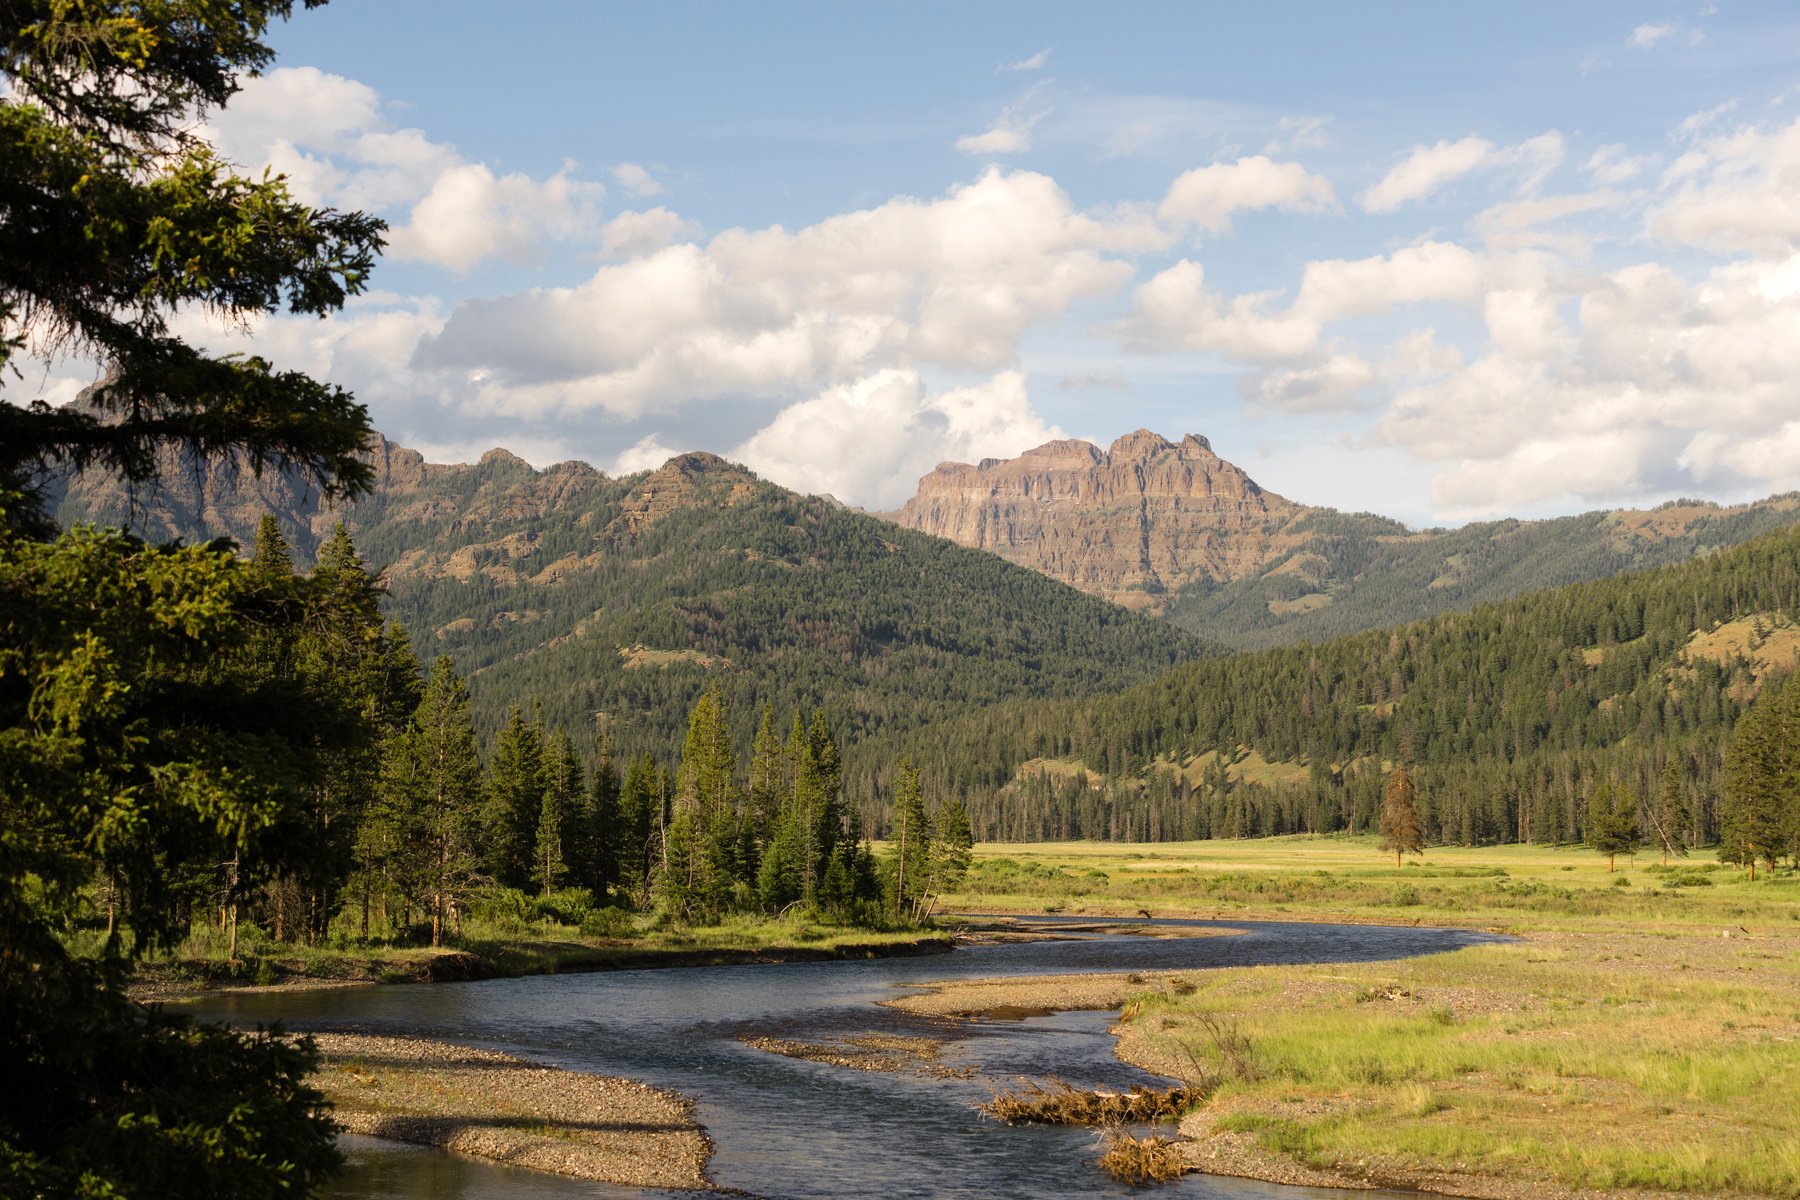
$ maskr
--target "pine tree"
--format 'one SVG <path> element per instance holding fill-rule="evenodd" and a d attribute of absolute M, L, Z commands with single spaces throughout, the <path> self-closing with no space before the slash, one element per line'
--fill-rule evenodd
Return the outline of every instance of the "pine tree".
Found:
<path fill-rule="evenodd" d="M 620 792 L 619 848 L 620 884 L 633 896 L 648 901 L 652 868 L 660 859 L 659 845 L 662 828 L 659 769 L 651 755 L 647 751 L 629 762 Z"/>
<path fill-rule="evenodd" d="M 722 694 L 715 688 L 702 695 L 690 712 L 689 726 L 678 771 L 677 807 L 688 816 L 697 849 L 688 860 L 688 877 L 685 884 L 692 910 L 707 917 L 718 914 L 730 904 L 739 884 L 755 876 L 739 862 L 739 806 L 735 769 L 736 763 Z"/>
<path fill-rule="evenodd" d="M 780 740 L 775 731 L 772 705 L 764 704 L 753 745 L 750 769 L 747 803 L 758 845 L 766 844 L 773 835 L 773 830 L 784 800 L 791 790 Z"/>
<path fill-rule="evenodd" d="M 1727 751 L 1721 809 L 1721 860 L 1746 866 L 1753 880 L 1759 859 L 1772 868 L 1785 847 L 1800 782 L 1794 739 L 1800 730 L 1790 724 L 1791 701 L 1784 702 L 1783 692 L 1795 692 L 1794 684 L 1783 688 L 1766 685 L 1737 724 Z"/>
<path fill-rule="evenodd" d="M 893 876 L 893 907 L 896 917 L 916 919 L 926 892 L 931 840 L 932 834 L 923 799 L 918 774 L 907 759 L 901 759 L 895 770 L 892 841 L 890 852 Z"/>
<path fill-rule="evenodd" d="M 940 805 L 937 815 L 937 838 L 934 848 L 934 893 L 939 895 L 954 891 L 962 885 L 972 862 L 973 835 L 966 808 L 959 799 L 950 799 Z"/>
<path fill-rule="evenodd" d="M 1609 874 L 1614 870 L 1616 855 L 1620 853 L 1633 854 L 1641 843 L 1637 797 L 1627 788 L 1608 780 L 1600 784 L 1589 799 L 1586 826 L 1586 841 L 1590 847 L 1607 856 Z"/>
<path fill-rule="evenodd" d="M 527 722 L 516 706 L 496 741 L 490 764 L 483 824 L 484 865 L 492 880 L 506 887 L 527 888 L 533 880 L 537 829 L 542 816 L 545 787 L 542 732 L 536 724 Z"/>
<path fill-rule="evenodd" d="M 1402 762 L 1395 767 L 1387 782 L 1380 817 L 1381 849 L 1395 852 L 1397 868 L 1404 853 L 1423 854 L 1425 839 L 1411 773 Z"/>
<path fill-rule="evenodd" d="M 838 748 L 827 724 L 824 711 L 816 709 L 805 739 L 803 760 L 807 768 L 811 828 L 812 876 L 815 881 L 821 877 L 843 838 L 844 820 L 842 804 L 842 769 Z"/>
<path fill-rule="evenodd" d="M 585 809 L 585 782 L 570 739 L 558 729 L 544 739 L 542 755 L 542 794 L 534 836 L 533 878 L 541 895 L 548 896 L 565 881 L 569 872 L 568 850 L 572 844 L 578 848 Z"/>
<path fill-rule="evenodd" d="M 432 946 L 442 946 L 448 929 L 458 927 L 461 904 L 478 866 L 475 846 L 481 818 L 482 777 L 467 688 L 446 656 L 435 661 L 411 726 L 390 752 L 385 783 L 404 813 L 409 877 L 414 881 L 430 917 Z"/>
<path fill-rule="evenodd" d="M 757 893 L 759 904 L 766 913 L 778 914 L 803 898 L 807 891 L 806 874 L 807 846 L 806 824 L 797 806 L 791 803 L 778 814 L 770 840 L 761 857 L 757 877 Z"/>
<path fill-rule="evenodd" d="M 325 542 L 313 571 L 300 583 L 299 629 L 275 652 L 279 662 L 319 698 L 318 709 L 346 714 L 336 725 L 316 727 L 312 734 L 325 769 L 314 789 L 310 810 L 290 828 L 296 865 L 277 880 L 270 894 L 277 938 L 302 934 L 309 943 L 322 937 L 337 907 L 340 888 L 354 876 L 361 879 L 365 929 L 373 882 L 385 873 L 392 836 L 383 813 L 370 811 L 389 738 L 399 735 L 415 710 L 421 693 L 420 668 L 403 630 L 384 621 L 379 608 L 381 590 L 340 521 Z M 263 565 L 251 568 L 272 585 L 281 575 L 276 546 L 267 542 Z"/>
<path fill-rule="evenodd" d="M 1649 808 L 1648 815 L 1662 852 L 1663 865 L 1667 865 L 1671 854 L 1683 857 L 1689 853 L 1685 832 L 1691 822 L 1692 817 L 1683 778 L 1682 765 L 1678 756 L 1671 754 L 1665 766 L 1656 803 Z"/>
<path fill-rule="evenodd" d="M 290 546 L 273 514 L 265 512 L 259 519 L 250 560 L 250 577 L 260 587 L 292 580 L 295 576 Z"/>
<path fill-rule="evenodd" d="M 603 725 L 598 738 L 598 758 L 593 775 L 587 806 L 588 831 L 585 840 L 585 879 L 597 898 L 603 902 L 610 898 L 621 883 L 622 875 L 630 858 L 629 848 L 630 834 L 622 802 L 620 778 L 614 761 L 610 730 Z"/>

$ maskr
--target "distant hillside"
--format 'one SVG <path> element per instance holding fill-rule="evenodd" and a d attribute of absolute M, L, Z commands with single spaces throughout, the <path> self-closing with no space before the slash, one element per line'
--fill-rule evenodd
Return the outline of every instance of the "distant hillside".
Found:
<path fill-rule="evenodd" d="M 379 482 L 373 495 L 340 513 L 321 511 L 316 498 L 284 479 L 182 469 L 165 472 L 169 488 L 130 500 L 117 486 L 88 476 L 75 479 L 61 502 L 61 518 L 128 522 L 159 538 L 232 536 L 247 545 L 260 514 L 272 510 L 306 561 L 335 520 L 343 519 L 369 563 L 385 567 L 389 612 L 410 628 L 422 658 L 445 652 L 470 673 L 481 724 L 492 729 L 510 705 L 541 697 L 548 720 L 585 729 L 604 711 L 627 747 L 669 749 L 694 697 L 716 682 L 732 701 L 739 734 L 747 737 L 760 700 L 774 703 L 784 722 L 793 706 L 825 705 L 848 737 L 940 720 L 1018 696 L 1074 697 L 1122 688 L 1207 650 L 1196 638 L 994 558 L 772 485 L 711 455 L 687 454 L 652 472 L 615 480 L 577 462 L 538 471 L 502 450 L 473 465 L 433 466 L 412 451 L 378 440 L 373 456 Z"/>
<path fill-rule="evenodd" d="M 1548 521 L 1507 520 L 1418 533 L 1384 517 L 1307 506 L 1266 491 L 1194 434 L 1177 444 L 1142 429 L 1102 449 L 1082 441 L 1054 441 L 1013 459 L 942 465 L 921 481 L 918 494 L 890 519 L 1000 556 L 1136 610 L 1156 614 L 1216 642 L 1244 649 L 1321 639 L 1400 623 L 1533 591 L 1679 561 L 1754 537 L 1800 520 L 1800 496 L 1783 496 L 1736 508 L 1682 501 L 1650 511 L 1599 512 Z"/>
<path fill-rule="evenodd" d="M 1716 835 L 1719 776 L 1725 742 L 1738 715 L 1768 679 L 1791 673 L 1800 657 L 1800 529 L 1790 528 L 1687 563 L 1557 589 L 1339 640 L 1194 661 L 1119 695 L 1068 703 L 1020 703 L 894 739 L 883 753 L 912 752 L 930 778 L 966 796 L 980 837 L 1026 839 L 1065 837 L 1172 838 L 1369 829 L 1379 808 L 1384 771 L 1399 759 L 1411 761 L 1433 839 L 1447 842 L 1577 840 L 1584 829 L 1587 797 L 1603 779 L 1628 786 L 1642 799 L 1658 790 L 1665 765 L 1674 760 L 1694 812 L 1687 833 L 1697 841 Z"/>

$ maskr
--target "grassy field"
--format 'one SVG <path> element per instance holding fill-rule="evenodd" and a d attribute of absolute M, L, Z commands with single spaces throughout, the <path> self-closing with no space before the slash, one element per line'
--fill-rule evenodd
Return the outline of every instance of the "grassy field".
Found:
<path fill-rule="evenodd" d="M 1290 1179 L 1311 1170 L 1315 1182 L 1356 1182 L 1490 1194 L 1561 1196 L 1583 1188 L 1658 1190 L 1694 1194 L 1800 1197 L 1800 942 L 1800 877 L 1785 871 L 1752 883 L 1703 854 L 1669 867 L 1646 855 L 1612 873 L 1591 851 L 1524 847 L 1434 850 L 1398 869 L 1366 839 L 1299 839 L 1151 846 L 1098 845 L 982 846 L 971 885 L 953 905 L 1025 912 L 1152 912 L 1156 915 L 1452 924 L 1506 930 L 1521 940 L 1395 963 L 1282 967 L 1193 973 L 1179 986 L 1147 991 L 1127 1008 L 1121 1050 L 1136 1061 L 1217 1089 L 1182 1125 L 1188 1161 L 1206 1168 Z"/>
<path fill-rule="evenodd" d="M 985 844 L 976 848 L 975 864 L 964 887 L 944 900 L 944 908 L 1028 913 L 1131 914 L 1143 908 L 1159 916 L 1331 920 L 1396 924 L 1443 924 L 1498 929 L 1636 930 L 1650 924 L 1719 932 L 1726 927 L 1759 926 L 1800 933 L 1800 873 L 1760 874 L 1755 884 L 1705 851 L 1663 866 L 1658 856 L 1621 857 L 1611 873 L 1604 858 L 1580 847 L 1508 846 L 1435 848 L 1398 866 L 1370 838 L 1305 837 L 1150 844 L 1095 843 Z"/>

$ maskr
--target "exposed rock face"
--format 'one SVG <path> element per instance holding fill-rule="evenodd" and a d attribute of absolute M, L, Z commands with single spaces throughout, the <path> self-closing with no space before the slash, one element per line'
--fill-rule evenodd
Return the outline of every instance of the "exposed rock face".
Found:
<path fill-rule="evenodd" d="M 889 519 L 993 553 L 1134 609 L 1160 613 L 1171 593 L 1195 579 L 1234 580 L 1257 572 L 1297 542 L 1283 530 L 1310 509 L 1260 488 L 1244 471 L 1214 454 L 1206 438 L 1191 434 L 1177 444 L 1145 429 L 1118 438 L 1106 451 L 1080 440 L 1053 441 L 1009 460 L 986 459 L 979 464 L 945 463 L 921 480 L 918 494 Z"/>

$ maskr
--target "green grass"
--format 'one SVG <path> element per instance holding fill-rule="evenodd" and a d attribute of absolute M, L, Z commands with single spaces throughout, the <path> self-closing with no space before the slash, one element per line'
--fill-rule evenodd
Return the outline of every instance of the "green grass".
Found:
<path fill-rule="evenodd" d="M 1215 1129 L 1249 1134 L 1262 1153 L 1377 1183 L 1406 1183 L 1444 1172 L 1544 1180 L 1567 1187 L 1800 1197 L 1800 991 L 1800 876 L 1785 870 L 1750 881 L 1706 852 L 1669 864 L 1647 853 L 1607 871 L 1605 859 L 1581 848 L 1529 846 L 1435 848 L 1399 867 L 1368 838 L 1298 837 L 1153 845 L 1086 843 L 978 846 L 969 882 L 948 906 L 1022 912 L 1129 913 L 1143 907 L 1158 916 L 1323 920 L 1468 926 L 1514 932 L 1523 940 L 1394 963 L 1313 965 L 1192 973 L 1181 988 L 1144 995 L 1127 1008 L 1128 1032 L 1166 1069 L 1225 1080 L 1203 1111 Z"/>
<path fill-rule="evenodd" d="M 1800 1064 L 1800 938 L 1730 940 L 1647 934 L 1557 935 L 1396 963 L 1266 968 L 1208 974 L 1190 995 L 1147 995 L 1130 1014 L 1178 1057 L 1230 1075 L 1216 1045 L 1221 1024 L 1246 1041 L 1254 1068 L 1226 1082 L 1208 1106 L 1215 1127 L 1250 1132 L 1266 1152 L 1361 1176 L 1455 1169 L 1498 1175 L 1543 1177 L 1568 1186 L 1800 1196 L 1800 1093 L 1788 1086 Z"/>
<path fill-rule="evenodd" d="M 1148 909 L 1158 915 L 1463 925 L 1504 930 L 1638 928 L 1650 923 L 1687 928 L 1762 926 L 1800 931 L 1800 875 L 1790 872 L 1763 873 L 1754 884 L 1705 850 L 1663 866 L 1658 855 L 1621 858 L 1611 874 L 1603 857 L 1574 847 L 1512 846 L 1433 848 L 1397 867 L 1372 838 L 1301 836 L 1269 839 L 1145 844 L 1096 843 L 988 844 L 977 847 L 970 878 L 945 907 L 1026 912 L 1101 913 Z"/>

